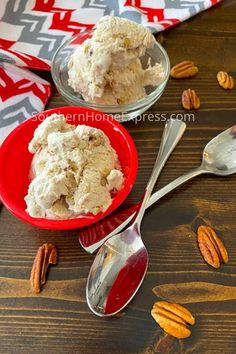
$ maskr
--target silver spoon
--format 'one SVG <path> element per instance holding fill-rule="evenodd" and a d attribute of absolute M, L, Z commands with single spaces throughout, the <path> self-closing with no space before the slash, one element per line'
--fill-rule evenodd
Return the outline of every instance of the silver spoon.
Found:
<path fill-rule="evenodd" d="M 141 284 L 145 276 L 148 264 L 148 253 L 141 238 L 140 227 L 145 211 L 147 202 L 149 199 L 157 179 L 168 158 L 182 135 L 186 127 L 185 123 L 174 119 L 167 121 L 164 131 L 160 148 L 153 170 L 137 212 L 131 226 L 121 233 L 110 238 L 101 248 L 96 256 L 88 276 L 86 291 L 87 302 L 90 308 L 96 315 L 103 316 L 110 316 L 120 311 L 134 296 Z"/>
<path fill-rule="evenodd" d="M 208 173 L 220 176 L 227 176 L 236 173 L 236 126 L 234 126 L 224 131 L 211 140 L 206 146 L 203 152 L 202 162 L 200 166 L 181 176 L 153 194 L 150 198 L 146 206 L 148 208 L 164 196 L 179 186 L 191 179 L 199 175 Z M 119 219 L 118 215 L 115 214 L 109 217 L 109 222 L 110 232 L 105 235 L 103 225 L 106 221 L 106 219 L 86 229 L 81 231 L 79 238 L 81 245 L 87 252 L 92 253 L 97 251 L 107 239 L 120 232 L 127 226 L 134 216 L 134 206 L 133 206 L 123 211 L 120 219 L 120 223 L 117 227 L 117 223 Z M 89 239 L 89 235 L 92 235 L 90 243 Z M 113 218 L 114 220 L 114 228 L 113 225 Z"/>

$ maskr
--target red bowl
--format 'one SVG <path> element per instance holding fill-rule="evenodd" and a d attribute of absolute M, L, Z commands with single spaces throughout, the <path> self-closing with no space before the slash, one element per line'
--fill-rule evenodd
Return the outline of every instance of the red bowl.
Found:
<path fill-rule="evenodd" d="M 86 108 L 71 106 L 51 109 L 38 114 L 22 123 L 13 130 L 5 140 L 0 148 L 0 197 L 3 203 L 15 216 L 24 221 L 38 227 L 48 229 L 72 229 L 85 227 L 100 220 L 105 217 L 117 208 L 126 198 L 130 192 L 136 179 L 138 163 L 137 152 L 133 141 L 131 137 L 124 127 L 107 114 Z M 35 130 L 42 120 L 54 113 L 65 115 L 68 123 L 76 125 L 83 124 L 103 130 L 105 134 L 109 137 L 111 144 L 117 153 L 120 161 L 125 178 L 124 186 L 117 194 L 114 198 L 111 205 L 107 210 L 96 215 L 89 214 L 85 216 L 77 218 L 62 220 L 51 220 L 43 218 L 33 218 L 25 211 L 26 205 L 24 200 L 30 182 L 29 177 L 29 172 L 33 155 L 28 150 L 28 145 L 32 138 Z"/>

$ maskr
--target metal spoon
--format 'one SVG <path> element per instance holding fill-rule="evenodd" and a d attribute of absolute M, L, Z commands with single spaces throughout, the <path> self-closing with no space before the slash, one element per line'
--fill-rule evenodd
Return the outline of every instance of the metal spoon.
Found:
<path fill-rule="evenodd" d="M 141 284 L 145 276 L 148 264 L 148 253 L 141 239 L 140 226 L 145 212 L 146 206 L 157 179 L 168 158 L 182 135 L 186 126 L 183 122 L 176 120 L 169 120 L 166 124 L 163 135 L 161 145 L 153 170 L 137 212 L 131 226 L 121 233 L 110 238 L 101 248 L 95 258 L 88 277 L 86 291 L 87 302 L 91 310 L 96 314 L 100 316 L 110 316 L 120 311 L 134 296 Z"/>
<path fill-rule="evenodd" d="M 179 186 L 196 176 L 207 173 L 222 176 L 227 176 L 236 173 L 236 126 L 233 126 L 220 134 L 210 141 L 206 146 L 203 152 L 202 162 L 200 166 L 194 169 L 173 181 L 152 195 L 147 203 L 146 208 L 148 208 L 164 196 Z M 132 219 L 138 207 L 138 203 L 118 213 L 116 213 L 94 225 L 80 232 L 79 240 L 83 248 L 89 253 L 93 253 L 97 251 L 105 241 L 114 235 L 122 231 L 125 227 Z"/>

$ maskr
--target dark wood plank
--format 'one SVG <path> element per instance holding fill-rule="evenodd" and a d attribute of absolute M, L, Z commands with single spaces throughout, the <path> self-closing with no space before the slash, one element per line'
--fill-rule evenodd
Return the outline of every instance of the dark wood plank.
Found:
<path fill-rule="evenodd" d="M 93 257 L 85 253 L 77 243 L 78 231 L 50 231 L 36 229 L 14 218 L 3 206 L 0 211 L 0 353 L 61 353 L 132 354 L 136 353 L 151 354 L 157 353 L 166 354 L 182 353 L 205 354 L 234 354 L 236 346 L 236 234 L 235 209 L 236 176 L 222 178 L 203 176 L 189 182 L 161 200 L 147 212 L 143 225 L 143 235 L 150 254 L 150 264 L 147 276 L 138 294 L 126 309 L 115 318 L 103 319 L 96 317 L 89 311 L 85 299 L 85 282 Z M 200 74 L 194 79 L 180 81 L 170 80 L 163 96 L 148 112 L 153 114 L 164 113 L 167 118 L 174 114 L 184 114 L 180 104 L 182 90 L 190 87 L 197 90 L 203 106 L 193 117 L 185 116 L 189 128 L 166 166 L 159 180 L 157 189 L 200 163 L 202 150 L 207 142 L 221 131 L 236 123 L 236 89 L 226 92 L 219 87 L 216 80 L 216 72 L 222 69 L 229 71 L 236 79 L 236 4 L 234 0 L 228 0 L 216 7 L 199 15 L 165 34 L 165 46 L 173 64 L 186 59 L 194 60 L 200 68 Z M 139 199 L 152 169 L 163 128 L 165 122 L 150 122 L 146 117 L 143 121 L 125 123 L 135 142 L 138 150 L 140 167 L 136 185 L 126 202 L 127 206 Z M 166 336 L 149 315 L 153 304 L 157 299 L 165 299 L 185 304 L 196 317 L 196 324 L 192 329 L 192 336 L 186 340 L 179 341 Z M 229 263 L 216 271 L 207 266 L 202 260 L 197 248 L 194 224 L 196 217 L 202 217 L 216 229 L 224 241 L 229 253 Z M 54 242 L 59 250 L 59 264 L 50 268 L 47 285 L 40 295 L 33 296 L 29 287 L 29 276 L 33 260 L 38 247 L 45 242 Z M 48 107 L 56 107 L 67 105 L 55 90 Z M 44 78 L 50 79 L 49 74 L 41 73 Z"/>

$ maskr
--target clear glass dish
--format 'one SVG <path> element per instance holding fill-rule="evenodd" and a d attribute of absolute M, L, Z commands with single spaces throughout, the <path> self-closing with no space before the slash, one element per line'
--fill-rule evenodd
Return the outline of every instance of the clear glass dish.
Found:
<path fill-rule="evenodd" d="M 153 86 L 146 87 L 147 96 L 139 101 L 125 105 L 104 105 L 85 101 L 81 95 L 73 90 L 68 84 L 68 63 L 71 56 L 75 50 L 83 41 L 92 36 L 94 30 L 89 30 L 74 36 L 61 45 L 55 54 L 52 61 L 52 77 L 59 92 L 65 99 L 69 103 L 76 106 L 80 106 L 92 108 L 96 110 L 104 112 L 113 116 L 118 121 L 123 122 L 135 118 L 143 113 L 161 97 L 169 77 L 170 67 L 169 59 L 167 54 L 163 47 L 157 42 L 155 42 L 154 47 L 146 51 L 146 54 L 141 59 L 144 68 L 147 68 L 147 64 L 150 57 L 152 66 L 157 62 L 162 64 L 164 72 L 164 75 L 161 81 L 157 87 L 151 87 Z"/>

